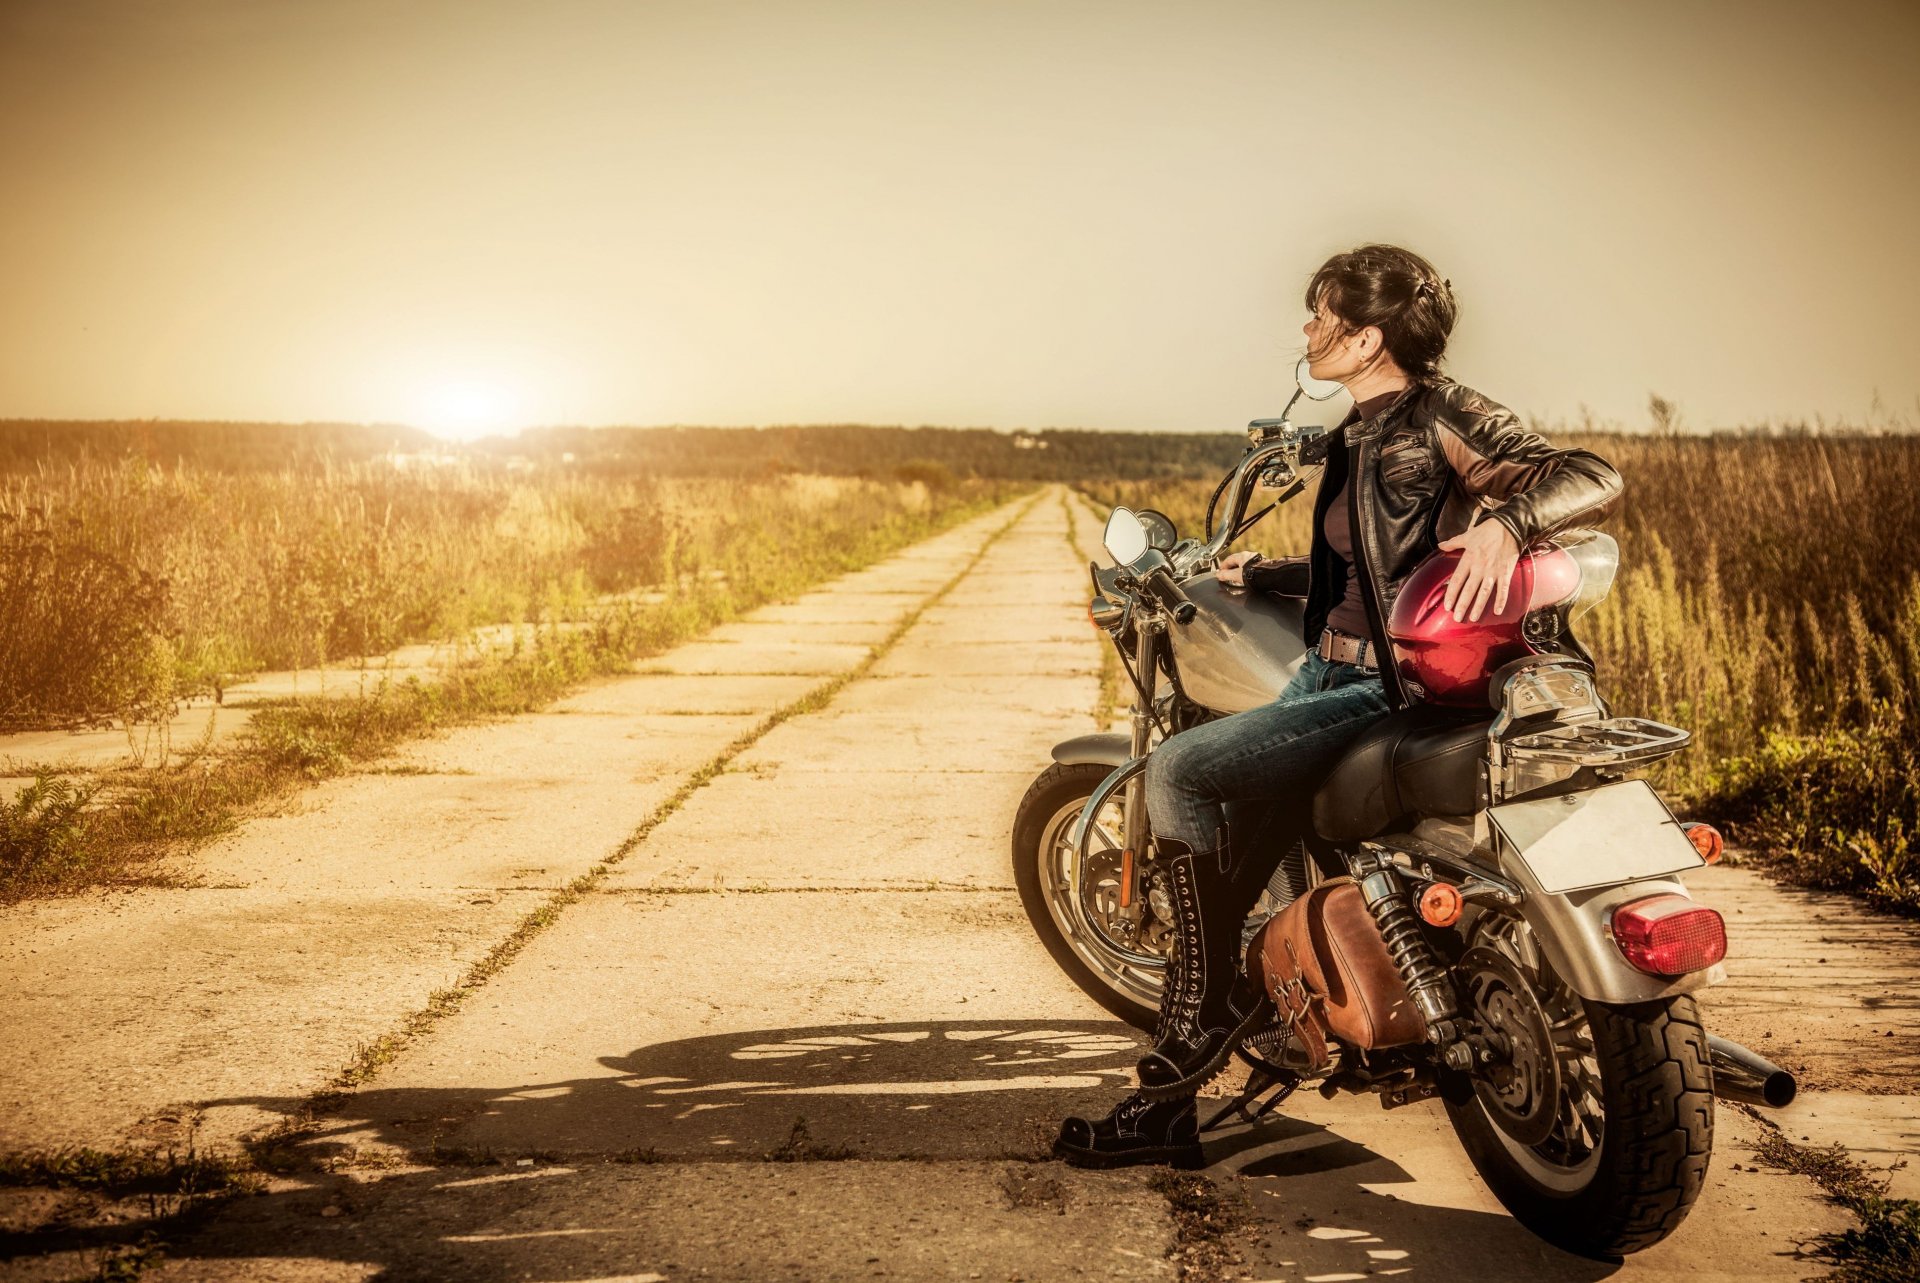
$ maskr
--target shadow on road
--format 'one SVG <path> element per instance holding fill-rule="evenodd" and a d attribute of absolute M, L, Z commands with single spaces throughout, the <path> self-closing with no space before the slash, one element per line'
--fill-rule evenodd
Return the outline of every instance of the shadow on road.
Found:
<path fill-rule="evenodd" d="M 357 1092 L 309 1132 L 255 1144 L 256 1158 L 294 1173 L 269 1193 L 237 1199 L 168 1247 L 176 1276 L 503 1280 L 678 1279 L 705 1268 L 710 1278 L 874 1278 L 861 1245 L 889 1244 L 880 1262 L 921 1254 L 892 1277 L 970 1277 L 968 1238 L 984 1234 L 1020 1259 L 1022 1241 L 1042 1256 L 1079 1233 L 1099 1252 L 1123 1230 L 1169 1236 L 1165 1205 L 1140 1172 L 1078 1173 L 1040 1159 L 1065 1112 L 1103 1113 L 1128 1087 L 1140 1036 L 1117 1022 L 934 1022 L 807 1027 L 705 1036 L 599 1058 L 599 1073 L 561 1081 L 465 1087 L 391 1087 Z M 1213 1177 L 1245 1200 L 1250 1260 L 1269 1276 L 1397 1274 L 1409 1278 L 1454 1277 L 1469 1260 L 1477 1279 L 1600 1279 L 1615 1267 L 1557 1253 L 1504 1216 L 1435 1206 L 1393 1160 L 1321 1126 L 1281 1115 L 1259 1128 L 1225 1131 L 1208 1143 Z M 253 1104 L 296 1117 L 304 1101 L 210 1101 L 209 1106 Z M 102 1247 L 126 1239 L 124 1226 L 98 1237 Z M 31 1256 L 34 1243 L 16 1239 L 13 1252 Z M 1404 1198 L 1375 1190 L 1408 1185 Z"/>
<path fill-rule="evenodd" d="M 882 1160 L 1028 1158 L 1043 1155 L 1061 1116 L 1078 1109 L 1105 1112 L 1128 1087 L 1141 1044 L 1137 1033 L 1121 1023 L 1000 1021 L 834 1025 L 719 1034 L 658 1044 L 586 1061 L 594 1071 L 563 1080 L 448 1087 L 381 1086 L 356 1093 L 294 1148 L 310 1164 L 352 1158 L 369 1149 L 396 1148 L 428 1161 L 493 1155 L 655 1161 L 759 1161 L 802 1143 L 814 1159 L 830 1154 Z M 301 1102 L 245 1099 L 210 1103 L 209 1109 L 238 1103 L 291 1114 Z M 796 1122 L 808 1140 L 795 1142 Z"/>

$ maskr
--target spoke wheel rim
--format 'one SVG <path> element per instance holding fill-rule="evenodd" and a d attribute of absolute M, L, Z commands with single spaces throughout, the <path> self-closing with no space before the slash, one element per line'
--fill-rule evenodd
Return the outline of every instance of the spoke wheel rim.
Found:
<path fill-rule="evenodd" d="M 1570 1194 L 1588 1186 L 1597 1170 L 1604 1145 L 1605 1113 L 1602 1077 L 1590 1024 L 1583 1001 L 1547 965 L 1522 922 L 1504 917 L 1492 920 L 1477 936 L 1476 943 L 1500 954 L 1529 985 L 1551 1036 L 1559 1081 L 1552 1121 L 1544 1141 L 1524 1145 L 1509 1135 L 1494 1112 L 1476 1090 L 1476 1107 L 1482 1111 L 1496 1140 L 1534 1181 L 1549 1189 Z"/>
<path fill-rule="evenodd" d="M 1090 868 L 1090 894 L 1084 908 L 1097 928 L 1090 937 L 1077 929 L 1067 897 L 1073 894 L 1068 874 L 1073 860 L 1075 822 L 1084 803 L 1071 803 L 1059 808 L 1043 827 L 1035 855 L 1043 896 L 1058 933 L 1077 957 L 1104 984 L 1125 997 L 1148 1007 L 1158 1006 L 1163 971 L 1130 963 L 1100 930 L 1117 908 L 1117 867 L 1107 877 L 1097 868 Z M 1118 848 L 1121 831 L 1119 803 L 1115 802 L 1104 808 L 1096 820 L 1096 830 L 1089 849 Z M 1159 951 L 1143 941 L 1138 951 Z"/>

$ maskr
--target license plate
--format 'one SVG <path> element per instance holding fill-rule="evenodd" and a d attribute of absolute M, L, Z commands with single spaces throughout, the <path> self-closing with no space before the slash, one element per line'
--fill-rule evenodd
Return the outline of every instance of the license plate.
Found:
<path fill-rule="evenodd" d="M 1652 787 L 1642 780 L 1630 780 L 1563 796 L 1504 804 L 1490 809 L 1488 815 L 1544 892 L 1557 894 L 1633 881 L 1700 867 L 1705 863 Z"/>

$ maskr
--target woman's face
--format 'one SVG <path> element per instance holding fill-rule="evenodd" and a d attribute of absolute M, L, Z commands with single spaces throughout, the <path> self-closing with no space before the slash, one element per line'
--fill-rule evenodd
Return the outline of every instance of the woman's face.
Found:
<path fill-rule="evenodd" d="M 1306 339 L 1310 375 L 1317 379 L 1344 383 L 1364 370 L 1369 360 L 1366 351 L 1366 330 L 1348 332 L 1344 324 L 1321 303 L 1302 328 Z"/>

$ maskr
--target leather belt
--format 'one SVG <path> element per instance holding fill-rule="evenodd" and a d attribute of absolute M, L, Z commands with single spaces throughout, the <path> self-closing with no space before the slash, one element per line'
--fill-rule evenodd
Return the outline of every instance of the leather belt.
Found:
<path fill-rule="evenodd" d="M 1378 665 L 1363 662 L 1370 657 L 1374 648 L 1370 640 L 1324 627 L 1317 646 L 1317 653 L 1327 661 L 1352 665 L 1368 672 L 1378 672 Z"/>

